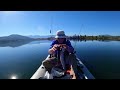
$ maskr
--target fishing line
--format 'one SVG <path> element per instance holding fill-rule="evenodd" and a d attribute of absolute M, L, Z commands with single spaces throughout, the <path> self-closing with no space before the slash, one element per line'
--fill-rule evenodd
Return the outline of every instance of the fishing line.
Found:
<path fill-rule="evenodd" d="M 76 39 L 75 43 L 74 48 L 75 49 L 78 41 Z M 80 31 L 82 30 L 83 24 L 82 24 L 79 32 L 78 35 L 80 35 Z"/>

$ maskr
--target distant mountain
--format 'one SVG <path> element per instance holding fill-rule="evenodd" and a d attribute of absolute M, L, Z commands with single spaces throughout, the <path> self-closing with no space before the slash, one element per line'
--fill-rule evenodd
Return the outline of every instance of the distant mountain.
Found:
<path fill-rule="evenodd" d="M 30 35 L 26 37 L 35 38 L 48 38 L 52 36 L 53 37 L 56 35 L 48 35 L 44 36 L 36 35 Z"/>
<path fill-rule="evenodd" d="M 28 40 L 32 40 L 34 39 L 29 37 L 16 34 L 12 34 L 12 35 L 1 37 L 0 36 L 0 41 L 19 41 L 17 40 L 21 41 L 22 39 L 22 41 L 25 40 L 23 41 Z"/>
<path fill-rule="evenodd" d="M 101 36 L 105 36 L 109 37 L 113 35 L 105 34 L 103 35 L 98 35 Z"/>

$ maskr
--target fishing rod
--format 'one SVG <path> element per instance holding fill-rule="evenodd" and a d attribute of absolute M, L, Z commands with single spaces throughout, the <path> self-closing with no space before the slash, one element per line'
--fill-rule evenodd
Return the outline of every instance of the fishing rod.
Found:
<path fill-rule="evenodd" d="M 82 30 L 83 24 L 82 24 L 79 32 L 78 35 L 80 35 L 80 31 Z M 77 42 L 76 40 L 74 47 L 75 50 L 77 43 Z"/>
<path fill-rule="evenodd" d="M 50 27 L 51 29 L 50 30 L 51 38 L 52 40 L 53 32 L 53 17 L 51 17 L 51 23 Z"/>

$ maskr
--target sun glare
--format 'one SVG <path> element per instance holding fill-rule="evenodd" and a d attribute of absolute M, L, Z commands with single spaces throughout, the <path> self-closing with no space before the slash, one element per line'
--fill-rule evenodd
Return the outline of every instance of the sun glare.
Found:
<path fill-rule="evenodd" d="M 11 79 L 17 79 L 17 77 L 13 75 L 12 77 L 11 75 Z"/>

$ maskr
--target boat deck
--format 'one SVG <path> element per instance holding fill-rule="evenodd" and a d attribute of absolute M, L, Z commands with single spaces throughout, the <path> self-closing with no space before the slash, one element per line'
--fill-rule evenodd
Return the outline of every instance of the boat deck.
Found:
<path fill-rule="evenodd" d="M 77 59 L 77 66 L 79 79 L 95 79 L 95 78 L 92 74 L 82 62 L 78 57 Z M 33 75 L 30 79 L 45 79 L 43 78 L 45 75 L 46 71 L 44 66 L 42 64 L 38 69 Z M 73 79 L 77 79 L 76 78 L 74 74 L 75 73 L 71 71 L 72 72 L 70 72 L 72 76 L 73 74 Z M 62 78 L 57 78 L 60 79 L 67 79 L 64 77 L 60 77 Z"/>

